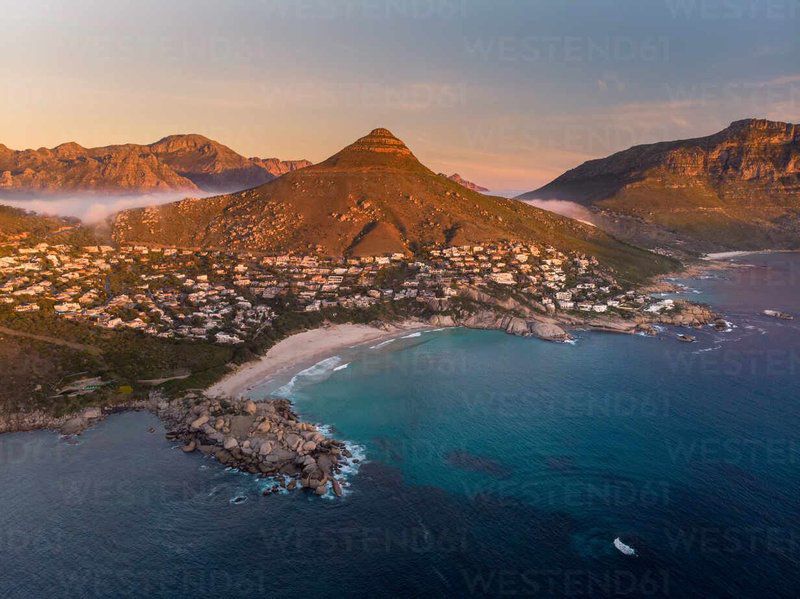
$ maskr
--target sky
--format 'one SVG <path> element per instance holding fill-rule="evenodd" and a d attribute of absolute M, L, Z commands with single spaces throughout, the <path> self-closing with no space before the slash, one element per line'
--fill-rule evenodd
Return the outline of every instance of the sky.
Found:
<path fill-rule="evenodd" d="M 405 142 L 423 163 L 438 172 L 456 173 L 494 190 L 532 190 L 587 159 L 604 156 L 635 144 L 707 135 L 738 119 L 754 116 L 800 123 L 800 0 L 69 0 L 0 0 L 0 142 L 13 149 L 38 148 L 73 140 L 87 147 L 127 142 L 148 143 L 172 133 L 202 133 L 245 155 L 319 161 L 376 127 L 387 127 Z"/>

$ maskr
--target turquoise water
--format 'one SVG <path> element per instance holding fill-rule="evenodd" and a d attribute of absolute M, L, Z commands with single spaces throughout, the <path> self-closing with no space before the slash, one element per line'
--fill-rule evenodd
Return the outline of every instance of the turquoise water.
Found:
<path fill-rule="evenodd" d="M 580 332 L 575 345 L 559 345 L 492 332 L 453 330 L 427 332 L 378 347 L 351 349 L 311 369 L 281 389 L 307 419 L 330 425 L 336 435 L 361 447 L 365 457 L 343 500 L 320 499 L 299 494 L 260 497 L 258 479 L 227 470 L 196 455 L 186 456 L 146 428 L 157 422 L 147 414 L 114 416 L 71 445 L 46 432 L 0 436 L 0 525 L 3 529 L 0 586 L 4 596 L 181 596 L 278 594 L 365 595 L 712 596 L 792 596 L 800 592 L 800 405 L 800 321 L 779 321 L 759 314 L 764 307 L 800 313 L 800 255 L 781 254 L 741 258 L 754 266 L 688 282 L 690 299 L 710 302 L 725 310 L 734 327 L 724 334 L 707 328 L 697 332 L 698 343 L 679 343 L 670 329 L 653 338 Z M 638 557 L 624 556 L 611 544 L 617 536 L 637 550 Z M 229 503 L 236 496 L 248 497 L 241 506 Z"/>

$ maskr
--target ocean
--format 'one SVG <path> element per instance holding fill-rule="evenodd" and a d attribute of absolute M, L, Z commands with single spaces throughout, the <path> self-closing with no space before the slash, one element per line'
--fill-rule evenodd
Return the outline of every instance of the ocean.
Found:
<path fill-rule="evenodd" d="M 261 497 L 264 482 L 180 449 L 164 439 L 163 426 L 149 413 L 116 414 L 73 441 L 47 431 L 0 436 L 0 592 L 3 597 L 137 597 L 350 595 L 365 596 L 797 596 L 800 588 L 800 322 L 764 317 L 763 308 L 800 313 L 800 253 L 738 256 L 735 263 L 751 265 L 687 280 L 683 297 L 712 304 L 732 323 L 729 331 L 698 330 L 696 343 L 680 343 L 673 328 L 650 337 L 578 332 L 575 344 L 555 344 L 493 332 L 451 329 L 407 335 L 390 343 L 349 349 L 287 380 L 266 382 L 253 397 L 276 394 L 291 398 L 302 417 L 325 425 L 356 449 L 361 461 L 349 475 L 344 499 L 294 493 Z M 615 538 L 636 551 L 628 556 L 614 546 Z"/>

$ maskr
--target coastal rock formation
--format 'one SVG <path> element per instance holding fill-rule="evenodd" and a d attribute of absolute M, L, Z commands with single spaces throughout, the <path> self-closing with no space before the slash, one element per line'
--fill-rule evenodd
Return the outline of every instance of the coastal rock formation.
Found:
<path fill-rule="evenodd" d="M 653 318 L 652 322 L 669 325 L 680 326 L 688 326 L 697 327 L 711 323 L 718 319 L 718 315 L 709 308 L 705 306 L 685 301 L 676 301 L 674 309 L 670 311 L 660 314 Z"/>
<path fill-rule="evenodd" d="M 222 464 L 262 476 L 275 477 L 281 486 L 294 488 L 299 480 L 301 487 L 320 495 L 324 494 L 330 489 L 337 495 L 342 495 L 342 484 L 335 477 L 351 456 L 343 443 L 327 437 L 312 424 L 299 421 L 288 400 L 278 399 L 256 403 L 250 400 L 229 400 L 190 396 L 158 405 L 158 414 L 168 426 L 168 438 L 182 441 L 182 450 L 188 453 L 196 451 L 215 457 Z"/>
<path fill-rule="evenodd" d="M 91 148 L 85 148 L 74 142 L 65 143 L 51 149 L 45 148 L 16 151 L 0 145 L 0 196 L 21 196 L 46 194 L 57 195 L 81 193 L 132 194 L 170 192 L 230 192 L 257 186 L 288 172 L 310 165 L 309 161 L 284 161 L 274 158 L 245 158 L 224 145 L 200 135 L 171 135 L 150 145 L 128 144 Z"/>
<path fill-rule="evenodd" d="M 523 200 L 558 200 L 576 202 L 592 209 L 596 217 L 595 222 L 618 237 L 651 247 L 668 247 L 706 252 L 733 250 L 800 247 L 800 125 L 757 119 L 735 121 L 721 132 L 705 137 L 637 146 L 601 159 L 591 160 L 565 173 L 544 187 L 520 196 Z"/>

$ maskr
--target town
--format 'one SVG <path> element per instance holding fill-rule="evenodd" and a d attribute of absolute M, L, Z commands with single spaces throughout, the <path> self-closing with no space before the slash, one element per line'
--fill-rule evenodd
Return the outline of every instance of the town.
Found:
<path fill-rule="evenodd" d="M 653 312 L 670 309 L 670 300 L 657 302 L 647 295 L 624 289 L 609 275 L 603 272 L 595 258 L 576 253 L 568 255 L 551 247 L 509 242 L 431 249 L 413 258 L 401 254 L 335 259 L 301 255 L 259 256 L 253 253 L 234 255 L 219 251 L 148 247 L 97 245 L 79 247 L 15 241 L 5 244 L 0 255 L 0 309 L 17 313 L 41 312 L 110 329 L 128 328 L 162 338 L 200 339 L 223 345 L 237 345 L 263 331 L 281 311 L 316 312 L 334 308 L 365 309 L 385 302 L 413 306 L 413 302 L 431 305 L 458 296 L 464 288 L 478 288 L 495 297 L 514 296 L 546 313 L 614 313 L 620 317 L 646 310 Z"/>

